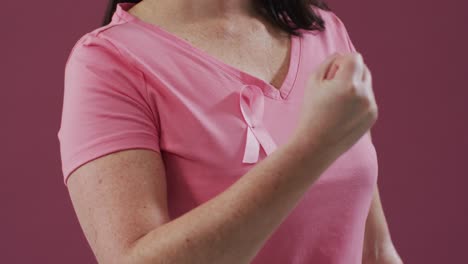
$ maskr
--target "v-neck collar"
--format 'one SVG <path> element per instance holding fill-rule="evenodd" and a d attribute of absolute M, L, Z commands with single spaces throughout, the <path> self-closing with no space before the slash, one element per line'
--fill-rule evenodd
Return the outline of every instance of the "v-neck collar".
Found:
<path fill-rule="evenodd" d="M 148 29 L 168 39 L 177 45 L 192 52 L 213 63 L 223 70 L 236 77 L 244 84 L 251 84 L 259 86 L 262 90 L 264 95 L 276 100 L 287 100 L 287 99 L 293 88 L 298 74 L 302 47 L 302 39 L 300 36 L 290 35 L 289 63 L 287 73 L 279 89 L 278 89 L 268 82 L 262 79 L 224 62 L 212 55 L 197 47 L 196 47 L 184 39 L 176 35 L 165 30 L 158 25 L 146 22 L 127 12 L 136 3 L 126 2 L 117 3 L 115 14 L 127 22 L 132 22 Z"/>

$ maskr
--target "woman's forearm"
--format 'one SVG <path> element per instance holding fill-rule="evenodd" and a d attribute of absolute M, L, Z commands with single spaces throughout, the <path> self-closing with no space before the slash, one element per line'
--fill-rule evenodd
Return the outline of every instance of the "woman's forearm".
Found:
<path fill-rule="evenodd" d="M 366 221 L 364 242 L 363 255 L 375 255 L 379 249 L 384 247 L 391 242 L 390 234 L 383 210 L 378 189 L 378 185 L 376 183 L 371 204 L 368 215 Z"/>
<path fill-rule="evenodd" d="M 249 264 L 269 237 L 295 206 L 308 188 L 338 156 L 331 151 L 322 151 L 318 149 L 307 149 L 298 142 L 293 142 L 280 146 L 277 150 L 261 161 L 223 192 L 197 207 L 175 219 L 158 227 L 136 241 L 128 251 L 127 257 L 122 263 L 143 264 L 175 263 L 182 264 L 186 263 L 197 264 L 224 263 Z"/>
<path fill-rule="evenodd" d="M 376 183 L 372 199 L 371 206 L 370 206 L 366 221 L 365 238 L 365 243 L 367 243 L 369 250 L 375 246 L 380 246 L 385 244 L 391 242 L 390 234 L 383 210 L 378 187 Z"/>

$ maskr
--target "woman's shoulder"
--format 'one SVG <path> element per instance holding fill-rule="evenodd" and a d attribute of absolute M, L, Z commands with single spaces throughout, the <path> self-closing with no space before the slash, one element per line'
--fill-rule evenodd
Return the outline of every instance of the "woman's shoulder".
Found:
<path fill-rule="evenodd" d="M 95 28 L 80 35 L 77 39 L 71 46 L 65 63 L 65 67 L 69 65 L 71 61 L 77 61 L 91 63 L 94 65 L 98 63 L 103 64 L 105 60 L 113 60 L 115 64 L 118 63 L 124 67 L 131 66 L 133 67 L 132 59 L 124 52 L 124 48 L 130 37 L 124 32 L 132 32 L 132 29 L 129 29 L 130 25 L 125 21 L 119 20 L 113 20 L 112 22 L 106 25 Z"/>
<path fill-rule="evenodd" d="M 305 40 L 309 39 L 316 44 L 318 40 L 325 45 L 334 45 L 333 49 L 344 52 L 350 51 L 354 51 L 355 49 L 350 37 L 347 27 L 342 17 L 335 12 L 331 10 L 327 10 L 316 7 L 314 7 L 315 13 L 323 19 L 325 28 L 323 31 L 313 30 L 302 30 Z"/>
<path fill-rule="evenodd" d="M 323 32 L 338 31 L 343 29 L 345 25 L 342 19 L 335 11 L 323 9 L 320 8 L 315 6 L 311 6 L 317 16 L 318 16 L 324 21 L 324 25 L 325 29 Z M 316 30 L 312 31 L 308 30 L 303 30 L 304 33 L 310 33 L 318 31 Z"/>

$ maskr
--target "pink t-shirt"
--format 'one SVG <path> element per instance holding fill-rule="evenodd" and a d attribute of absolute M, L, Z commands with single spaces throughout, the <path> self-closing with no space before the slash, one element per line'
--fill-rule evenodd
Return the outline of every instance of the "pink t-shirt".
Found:
<path fill-rule="evenodd" d="M 300 30 L 305 34 L 303 38 L 293 36 L 289 70 L 279 90 L 267 82 L 228 64 L 155 25 L 147 23 L 126 12 L 134 3 L 119 3 L 110 23 L 85 34 L 75 44 L 66 63 L 63 110 L 59 137 L 64 183 L 75 169 L 89 161 L 116 151 L 134 148 L 143 148 L 161 152 L 165 164 L 168 193 L 168 206 L 171 220 L 179 216 L 219 194 L 278 147 L 288 141 L 297 124 L 306 81 L 315 68 L 329 55 L 336 51 L 347 52 L 355 50 L 343 23 L 333 12 L 317 9 L 327 25 L 324 32 Z M 367 134 L 336 160 L 309 189 L 288 216 L 269 238 L 253 260 L 253 264 L 287 263 L 294 264 L 327 263 L 332 264 L 361 264 L 361 257 L 365 223 L 377 177 L 377 156 L 370 138 Z"/>

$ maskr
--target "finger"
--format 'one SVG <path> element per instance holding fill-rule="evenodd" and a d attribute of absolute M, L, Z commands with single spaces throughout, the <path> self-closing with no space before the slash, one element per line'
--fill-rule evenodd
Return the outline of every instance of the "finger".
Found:
<path fill-rule="evenodd" d="M 364 62 L 364 68 L 361 80 L 365 83 L 368 77 L 369 71 L 367 66 Z"/>
<path fill-rule="evenodd" d="M 353 52 L 343 56 L 343 58 L 335 75 L 338 79 L 344 80 L 360 82 L 363 74 L 363 63 L 364 65 L 363 59 L 361 54 L 357 52 Z"/>
<path fill-rule="evenodd" d="M 318 67 L 316 70 L 314 75 L 316 80 L 320 81 L 324 79 L 325 79 L 330 68 L 336 58 L 341 55 L 340 53 L 336 52 L 326 58 Z"/>
<path fill-rule="evenodd" d="M 332 63 L 332 64 L 327 72 L 325 77 L 324 79 L 330 80 L 328 79 L 333 79 L 335 75 L 337 70 L 338 70 L 338 64 L 336 60 Z"/>
<path fill-rule="evenodd" d="M 372 77 L 371 73 L 369 69 L 365 64 L 364 67 L 363 79 L 362 81 L 366 91 L 372 101 L 375 102 L 375 97 L 373 89 L 372 78 Z"/>
<path fill-rule="evenodd" d="M 361 81 L 363 75 L 365 71 L 365 66 L 366 68 L 362 54 L 358 52 L 356 52 L 357 58 L 355 59 L 357 59 L 356 63 L 357 63 L 356 67 L 356 71 L 355 71 L 353 76 L 356 80 Z"/>
<path fill-rule="evenodd" d="M 362 82 L 364 83 L 368 82 L 372 80 L 372 78 L 369 68 L 368 69 L 367 64 L 364 63 L 363 70 L 362 78 Z"/>
<path fill-rule="evenodd" d="M 372 76 L 370 71 L 366 64 L 364 64 L 364 68 L 363 73 L 362 82 L 366 88 L 366 89 L 370 89 L 372 93 Z"/>

